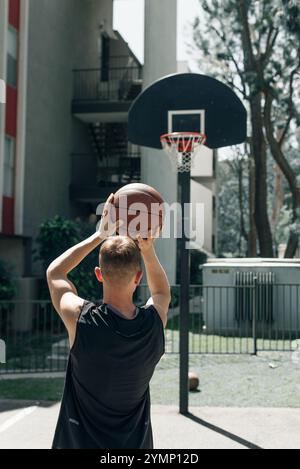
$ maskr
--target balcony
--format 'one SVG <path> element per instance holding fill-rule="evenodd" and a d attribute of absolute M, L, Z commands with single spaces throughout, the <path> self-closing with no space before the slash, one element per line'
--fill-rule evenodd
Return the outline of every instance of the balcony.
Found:
<path fill-rule="evenodd" d="M 133 182 L 140 182 L 141 168 L 141 159 L 139 153 L 132 153 L 125 156 L 116 157 L 112 159 L 107 159 L 104 161 L 99 161 L 96 154 L 72 154 L 72 182 L 70 188 L 70 197 L 72 201 L 94 204 L 96 205 L 105 200 L 113 192 L 115 192 L 124 185 Z"/>
<path fill-rule="evenodd" d="M 113 62 L 114 66 L 100 69 L 77 69 L 73 71 L 73 80 L 74 86 L 72 106 L 72 111 L 75 116 L 81 120 L 88 123 L 99 122 L 126 122 L 129 108 L 131 103 L 142 90 L 142 66 L 135 64 L 128 66 L 121 66 L 115 65 L 118 62 Z"/>

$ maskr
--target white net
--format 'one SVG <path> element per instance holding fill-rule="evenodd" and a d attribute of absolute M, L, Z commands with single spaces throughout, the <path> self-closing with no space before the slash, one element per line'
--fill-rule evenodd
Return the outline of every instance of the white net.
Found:
<path fill-rule="evenodd" d="M 162 146 L 164 150 L 168 155 L 172 164 L 172 167 L 175 172 L 187 172 L 191 170 L 195 156 L 196 156 L 200 153 L 202 145 L 204 144 L 206 139 L 205 135 L 196 133 L 172 133 L 161 136 L 161 140 Z"/>

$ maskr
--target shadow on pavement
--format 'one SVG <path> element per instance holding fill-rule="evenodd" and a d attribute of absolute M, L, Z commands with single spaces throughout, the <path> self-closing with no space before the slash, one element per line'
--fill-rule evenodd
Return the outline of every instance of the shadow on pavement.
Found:
<path fill-rule="evenodd" d="M 208 422 L 190 413 L 188 413 L 184 416 L 199 424 L 209 429 L 210 430 L 222 435 L 223 436 L 234 441 L 243 446 L 249 449 L 261 450 L 264 449 L 238 436 Z"/>
<path fill-rule="evenodd" d="M 0 413 L 15 410 L 26 408 L 26 407 L 37 406 L 44 408 L 48 408 L 57 404 L 57 402 L 53 401 L 47 401 L 25 400 L 19 400 L 1 399 L 0 402 Z"/>

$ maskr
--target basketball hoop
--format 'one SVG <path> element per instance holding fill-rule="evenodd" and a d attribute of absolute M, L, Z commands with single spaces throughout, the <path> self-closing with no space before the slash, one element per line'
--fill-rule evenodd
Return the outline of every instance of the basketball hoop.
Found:
<path fill-rule="evenodd" d="M 181 173 L 190 171 L 195 157 L 200 153 L 202 145 L 204 145 L 206 141 L 206 136 L 203 134 L 195 132 L 172 132 L 174 133 L 163 134 L 160 138 L 163 150 L 168 154 L 173 168 L 175 172 L 179 172 Z"/>

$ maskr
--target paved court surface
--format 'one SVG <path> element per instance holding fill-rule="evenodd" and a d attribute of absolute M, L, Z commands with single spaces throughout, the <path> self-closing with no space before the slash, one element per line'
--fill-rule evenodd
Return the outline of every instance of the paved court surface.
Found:
<path fill-rule="evenodd" d="M 266 449 L 300 449 L 300 409 L 228 408 L 191 408 L 192 413 L 187 417 L 179 415 L 175 406 L 158 406 L 153 406 L 152 415 L 155 444 L 155 448 L 174 449 L 242 449 L 259 447 Z M 12 401 L 0 401 L 0 449 L 12 449 L 47 448 L 51 447 L 51 442 L 60 404 Z"/>

